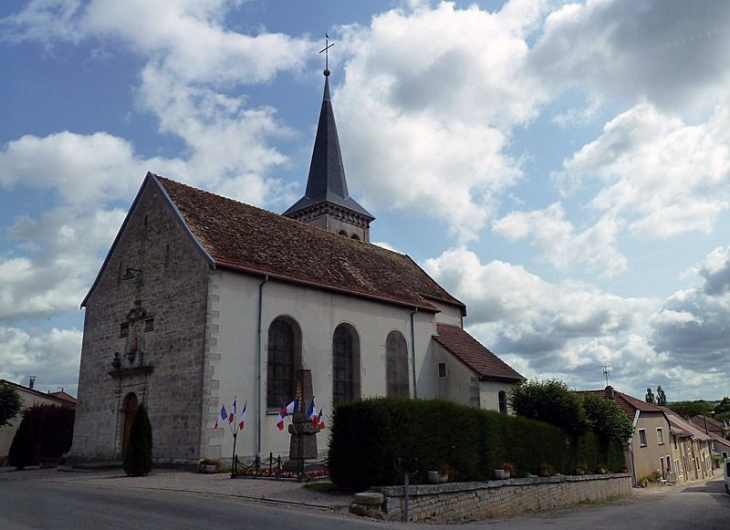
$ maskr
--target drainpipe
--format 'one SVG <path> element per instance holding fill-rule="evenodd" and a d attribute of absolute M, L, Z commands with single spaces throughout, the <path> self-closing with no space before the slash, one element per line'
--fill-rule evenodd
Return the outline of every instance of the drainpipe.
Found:
<path fill-rule="evenodd" d="M 256 398 L 257 422 L 257 433 L 256 456 L 260 458 L 261 452 L 262 415 L 262 406 L 261 402 L 262 388 L 262 357 L 261 353 L 262 345 L 262 315 L 263 293 L 263 287 L 269 280 L 269 276 L 265 275 L 264 279 L 259 286 L 258 311 L 257 349 L 256 353 L 257 365 Z"/>
<path fill-rule="evenodd" d="M 418 398 L 416 385 L 417 381 L 416 376 L 416 362 L 415 343 L 414 320 L 414 315 L 418 312 L 418 308 L 416 306 L 410 314 L 411 333 L 412 367 L 413 391 L 414 399 Z"/>

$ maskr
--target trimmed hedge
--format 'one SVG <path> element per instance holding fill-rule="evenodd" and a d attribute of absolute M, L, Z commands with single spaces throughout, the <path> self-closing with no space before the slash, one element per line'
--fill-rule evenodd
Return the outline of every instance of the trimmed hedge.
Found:
<path fill-rule="evenodd" d="M 23 411 L 23 418 L 13 440 L 9 453 L 9 460 L 12 465 L 21 469 L 26 466 L 32 465 L 46 461 L 59 461 L 63 455 L 71 449 L 75 414 L 74 409 L 50 404 L 37 404 Z"/>
<path fill-rule="evenodd" d="M 439 470 L 445 465 L 449 465 L 452 480 L 467 481 L 480 481 L 492 479 L 495 470 L 504 462 L 514 463 L 517 477 L 538 473 L 542 463 L 549 463 L 560 473 L 572 473 L 577 465 L 584 462 L 592 469 L 601 464 L 616 471 L 624 466 L 623 453 L 619 444 L 605 445 L 592 432 L 575 439 L 558 427 L 537 421 L 459 405 L 444 400 L 415 400 L 404 398 L 376 398 L 339 405 L 334 411 L 331 427 L 328 462 L 331 478 L 338 488 L 347 491 L 361 491 L 373 486 L 403 484 L 403 472 L 409 472 L 411 483 L 425 483 L 428 470 Z"/>

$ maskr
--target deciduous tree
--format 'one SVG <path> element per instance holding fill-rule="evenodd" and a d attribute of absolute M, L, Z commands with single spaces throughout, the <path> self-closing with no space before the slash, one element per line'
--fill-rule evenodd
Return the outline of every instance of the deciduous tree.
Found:
<path fill-rule="evenodd" d="M 22 401 L 20 396 L 16 389 L 6 384 L 0 384 L 0 427 L 8 425 L 11 420 L 15 418 L 20 411 L 22 405 Z"/>

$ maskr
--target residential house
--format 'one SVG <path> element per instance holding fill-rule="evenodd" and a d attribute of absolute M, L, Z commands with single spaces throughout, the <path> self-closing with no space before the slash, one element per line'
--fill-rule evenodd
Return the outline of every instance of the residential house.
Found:
<path fill-rule="evenodd" d="M 625 455 L 628 468 L 632 474 L 634 485 L 638 485 L 641 478 L 652 473 L 666 469 L 667 462 L 671 462 L 670 433 L 670 424 L 665 412 L 661 408 L 616 390 L 608 385 L 603 391 L 587 391 L 593 394 L 602 396 L 615 402 L 632 422 L 634 429 L 634 434 L 625 447 Z"/>
<path fill-rule="evenodd" d="M 0 458 L 7 457 L 13 439 L 22 419 L 22 411 L 35 405 L 39 405 L 48 404 L 76 408 L 76 398 L 68 394 L 63 391 L 43 393 L 34 388 L 34 379 L 31 379 L 28 387 L 6 380 L 0 380 L 0 385 L 6 385 L 15 389 L 20 396 L 22 402 L 21 411 L 8 425 L 0 427 Z"/>
<path fill-rule="evenodd" d="M 686 482 L 708 478 L 712 476 L 713 469 L 711 455 L 711 437 L 669 409 L 662 407 L 669 420 L 672 440 L 672 456 L 662 469 L 666 479 L 672 482 Z"/>

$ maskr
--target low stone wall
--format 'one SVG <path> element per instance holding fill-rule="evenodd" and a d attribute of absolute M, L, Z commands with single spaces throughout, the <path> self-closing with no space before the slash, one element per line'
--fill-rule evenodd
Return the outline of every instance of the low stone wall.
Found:
<path fill-rule="evenodd" d="M 513 516 L 530 512 L 566 507 L 583 502 L 628 497 L 632 496 L 631 476 L 627 472 L 618 474 L 521 478 L 483 482 L 459 482 L 434 485 L 409 486 L 409 521 L 449 523 Z M 404 521 L 405 505 L 405 486 L 391 486 L 372 489 L 383 494 L 385 498 L 382 507 L 386 520 Z"/>

